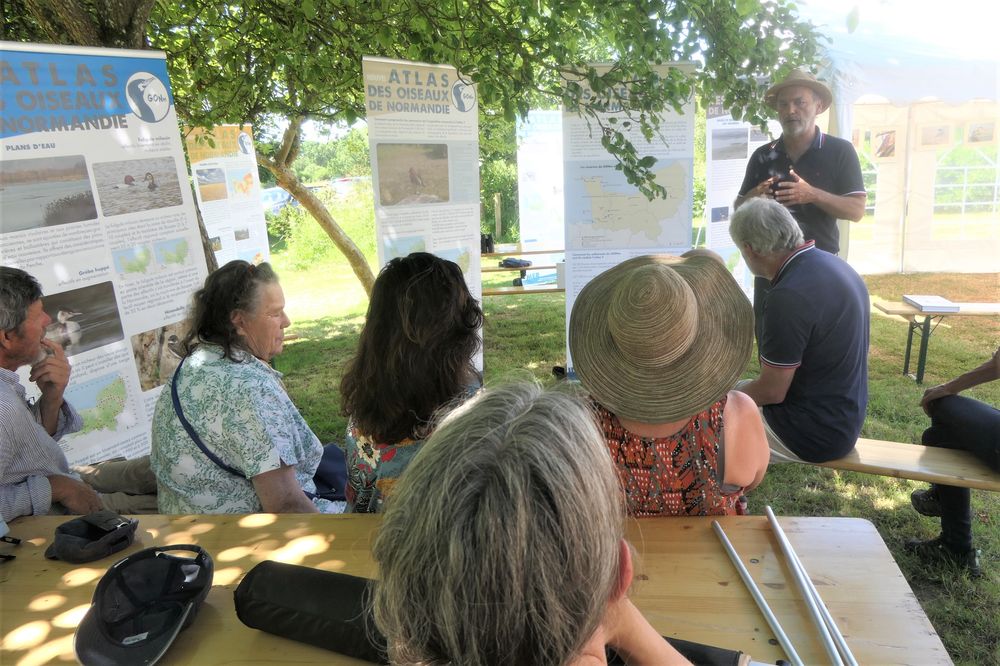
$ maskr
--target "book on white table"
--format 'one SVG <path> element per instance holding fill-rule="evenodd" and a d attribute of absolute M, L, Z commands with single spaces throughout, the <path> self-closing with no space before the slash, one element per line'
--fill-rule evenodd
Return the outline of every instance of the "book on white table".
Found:
<path fill-rule="evenodd" d="M 918 309 L 922 312 L 931 313 L 957 313 L 960 309 L 958 305 L 951 301 L 943 297 L 934 295 L 903 295 L 903 300 L 910 305 Z"/>

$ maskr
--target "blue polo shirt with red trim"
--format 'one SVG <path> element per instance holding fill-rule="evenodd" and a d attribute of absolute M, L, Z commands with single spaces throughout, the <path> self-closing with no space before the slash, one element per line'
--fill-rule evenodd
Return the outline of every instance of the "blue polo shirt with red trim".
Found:
<path fill-rule="evenodd" d="M 857 154 L 851 142 L 823 133 L 817 127 L 812 144 L 796 162 L 792 161 L 786 151 L 782 138 L 760 147 L 751 155 L 740 191 L 740 197 L 770 177 L 787 178 L 791 169 L 813 187 L 838 195 L 865 195 L 865 188 Z M 790 205 L 789 210 L 800 226 L 806 240 L 815 240 L 818 248 L 834 254 L 839 253 L 839 232 L 835 217 L 814 204 Z"/>
<path fill-rule="evenodd" d="M 763 406 L 764 418 L 789 449 L 808 462 L 822 462 L 842 457 L 854 447 L 864 421 L 868 394 L 869 300 L 866 286 L 858 274 L 843 260 L 816 247 L 809 241 L 795 250 L 785 261 L 771 282 L 772 286 L 764 301 L 762 329 L 759 344 L 760 361 L 764 365 L 785 369 L 794 368 L 795 373 L 783 403 Z"/>

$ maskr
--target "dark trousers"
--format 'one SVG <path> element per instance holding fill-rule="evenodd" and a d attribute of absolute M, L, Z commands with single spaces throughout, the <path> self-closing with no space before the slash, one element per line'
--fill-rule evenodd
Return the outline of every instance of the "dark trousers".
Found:
<path fill-rule="evenodd" d="M 1000 410 L 973 399 L 951 394 L 930 403 L 931 425 L 923 434 L 921 443 L 931 446 L 966 450 L 972 453 L 992 469 L 1000 472 Z M 969 488 L 937 485 L 936 491 L 942 513 L 941 524 L 943 541 L 955 551 L 965 551 L 972 548 L 971 506 L 970 501 L 971 493 Z"/>

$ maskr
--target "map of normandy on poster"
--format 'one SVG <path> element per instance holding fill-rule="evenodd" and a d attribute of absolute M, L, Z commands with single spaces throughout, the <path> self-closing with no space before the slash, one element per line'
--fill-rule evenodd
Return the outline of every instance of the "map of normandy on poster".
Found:
<path fill-rule="evenodd" d="M 667 107 L 659 112 L 660 128 L 651 141 L 645 140 L 636 121 L 631 122 L 624 112 L 614 110 L 598 114 L 600 121 L 569 111 L 564 112 L 563 129 L 566 265 L 566 316 L 568 322 L 576 296 L 593 277 L 631 257 L 659 253 L 680 254 L 691 247 L 694 125 L 695 104 L 692 98 L 683 104 L 681 114 Z M 640 157 L 651 156 L 657 160 L 651 169 L 658 183 L 666 189 L 666 196 L 649 199 L 616 168 L 617 162 L 601 144 L 602 127 L 620 129 L 632 143 Z M 572 362 L 567 344 L 567 368 L 572 374 Z M 686 71 L 691 65 L 671 65 Z"/>
<path fill-rule="evenodd" d="M 182 335 L 190 294 L 205 280 L 206 268 L 164 57 L 162 52 L 70 47 L 0 42 L 0 264 L 24 269 L 38 279 L 44 291 L 43 307 L 52 320 L 45 336 L 63 346 L 73 370 L 65 395 L 83 417 L 83 428 L 59 442 L 71 464 L 93 462 L 117 456 L 134 457 L 149 452 L 151 411 L 157 395 L 179 360 L 169 343 Z M 20 378 L 31 400 L 39 393 L 23 367 Z"/>

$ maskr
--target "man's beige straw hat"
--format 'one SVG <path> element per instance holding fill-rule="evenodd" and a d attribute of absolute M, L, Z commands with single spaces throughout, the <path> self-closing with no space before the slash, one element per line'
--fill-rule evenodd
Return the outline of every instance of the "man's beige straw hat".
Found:
<path fill-rule="evenodd" d="M 721 261 L 707 256 L 683 258 L 666 255 L 647 255 L 628 260 L 593 278 L 578 295 L 570 317 L 569 344 L 575 373 L 592 397 L 619 417 L 646 423 L 661 423 L 683 419 L 706 409 L 733 387 L 749 360 L 753 338 L 753 314 L 751 304 Z"/>
<path fill-rule="evenodd" d="M 832 92 L 826 84 L 820 81 L 813 75 L 800 69 L 794 69 L 781 81 L 770 87 L 766 92 L 764 98 L 765 104 L 773 109 L 777 110 L 777 96 L 781 90 L 793 86 L 801 86 L 809 88 L 818 96 L 822 105 L 820 112 L 825 111 L 831 104 L 833 99 Z"/>

